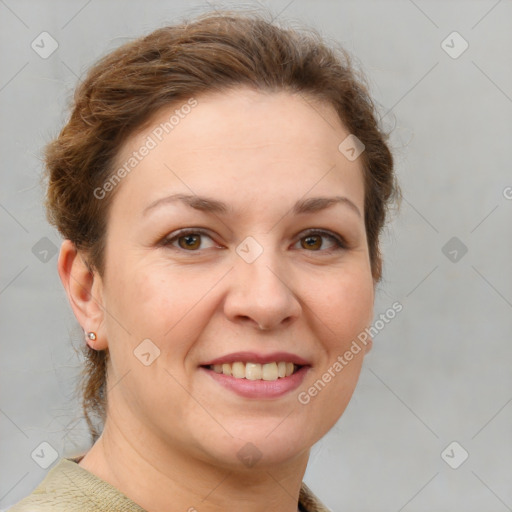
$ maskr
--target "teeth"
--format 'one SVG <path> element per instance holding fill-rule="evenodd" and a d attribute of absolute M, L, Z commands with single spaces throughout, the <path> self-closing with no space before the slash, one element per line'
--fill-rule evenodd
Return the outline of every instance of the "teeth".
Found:
<path fill-rule="evenodd" d="M 251 380 L 261 380 L 262 376 L 262 366 L 261 364 L 253 363 L 246 363 L 245 368 L 245 378 Z"/>
<path fill-rule="evenodd" d="M 263 364 L 262 367 L 262 376 L 263 380 L 270 381 L 277 380 L 278 376 L 278 367 L 277 363 L 273 362 L 271 363 Z"/>
<path fill-rule="evenodd" d="M 245 364 L 242 362 L 236 362 L 232 364 L 232 376 L 236 378 L 244 378 L 246 377 Z"/>
<path fill-rule="evenodd" d="M 248 362 L 235 362 L 231 364 L 227 363 L 211 365 L 210 367 L 213 371 L 237 378 L 245 378 L 249 380 L 259 380 L 272 381 L 292 375 L 298 367 L 291 362 L 274 362 L 263 364 Z"/>

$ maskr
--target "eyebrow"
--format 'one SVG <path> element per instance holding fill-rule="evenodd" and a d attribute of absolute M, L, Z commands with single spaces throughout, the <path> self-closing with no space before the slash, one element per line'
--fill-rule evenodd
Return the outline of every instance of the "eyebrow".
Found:
<path fill-rule="evenodd" d="M 222 215 L 233 213 L 233 208 L 225 203 L 212 198 L 197 195 L 173 194 L 154 201 L 144 209 L 143 214 L 144 216 L 151 210 L 159 206 L 169 204 L 176 202 L 181 202 L 194 209 L 200 211 L 214 213 Z M 362 216 L 360 211 L 356 204 L 346 197 L 342 196 L 334 196 L 330 197 L 313 197 L 297 201 L 292 210 L 294 214 L 304 214 L 317 212 L 328 208 L 336 204 L 346 205 L 361 218 Z"/>

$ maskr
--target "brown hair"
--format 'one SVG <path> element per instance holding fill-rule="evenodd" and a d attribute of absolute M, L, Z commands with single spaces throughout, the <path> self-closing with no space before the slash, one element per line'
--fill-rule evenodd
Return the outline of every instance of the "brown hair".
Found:
<path fill-rule="evenodd" d="M 400 194 L 393 170 L 393 159 L 386 142 L 387 136 L 378 125 L 375 106 L 370 97 L 365 79 L 354 67 L 348 54 L 336 45 L 329 48 L 314 29 L 283 28 L 267 20 L 263 14 L 229 11 L 202 14 L 191 21 L 158 29 L 146 36 L 124 45 L 104 57 L 93 66 L 76 90 L 70 119 L 57 137 L 45 148 L 48 183 L 46 203 L 48 220 L 87 257 L 90 268 L 103 275 L 107 213 L 115 192 L 110 192 L 101 200 L 93 192 L 113 176 L 116 157 L 126 138 L 142 127 L 163 107 L 205 92 L 223 92 L 238 86 L 247 86 L 264 91 L 282 90 L 305 95 L 332 105 L 345 127 L 366 145 L 362 156 L 365 185 L 365 222 L 372 273 L 375 282 L 381 281 L 382 267 L 379 238 L 389 206 Z M 100 431 L 92 422 L 94 416 L 104 424 L 106 407 L 106 372 L 108 351 L 95 351 L 84 343 L 85 364 L 82 383 L 82 407 L 94 442 Z"/>

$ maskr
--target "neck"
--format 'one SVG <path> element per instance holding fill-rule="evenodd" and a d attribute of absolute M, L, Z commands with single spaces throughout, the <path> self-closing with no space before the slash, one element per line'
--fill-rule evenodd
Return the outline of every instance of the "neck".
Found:
<path fill-rule="evenodd" d="M 302 453 L 292 460 L 266 467 L 240 468 L 240 464 L 226 462 L 222 464 L 209 460 L 206 455 L 202 457 L 184 451 L 179 444 L 164 443 L 151 433 L 141 428 L 131 429 L 111 416 L 107 419 L 102 435 L 80 462 L 80 466 L 111 484 L 144 509 L 153 512 L 163 512 L 171 509 L 190 512 L 217 512 L 239 508 L 247 512 L 297 512 L 300 488 L 310 452 Z"/>

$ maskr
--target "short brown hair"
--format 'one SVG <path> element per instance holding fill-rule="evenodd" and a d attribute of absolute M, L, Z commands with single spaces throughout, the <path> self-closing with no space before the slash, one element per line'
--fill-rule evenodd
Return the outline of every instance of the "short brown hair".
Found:
<path fill-rule="evenodd" d="M 364 214 L 373 281 L 381 281 L 382 269 L 379 236 L 384 225 L 388 207 L 400 195 L 393 168 L 393 158 L 386 142 L 388 137 L 378 125 L 376 108 L 369 94 L 365 79 L 353 66 L 350 56 L 341 47 L 327 45 L 314 29 L 283 28 L 266 19 L 266 14 L 229 11 L 201 14 L 191 21 L 158 29 L 146 36 L 124 45 L 99 60 L 89 71 L 76 90 L 70 118 L 58 136 L 45 150 L 48 184 L 46 202 L 48 220 L 86 256 L 90 268 L 103 275 L 107 214 L 114 192 L 99 200 L 93 192 L 111 177 L 119 150 L 128 137 L 143 126 L 162 108 L 205 92 L 224 92 L 238 86 L 248 86 L 261 91 L 286 91 L 305 95 L 332 105 L 344 126 L 366 146 L 361 156 L 364 170 L 365 196 Z M 93 416 L 104 424 L 106 411 L 106 373 L 108 350 L 97 352 L 84 343 L 85 364 L 82 382 L 82 407 L 94 442 L 100 432 L 92 421 Z"/>

